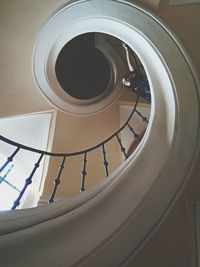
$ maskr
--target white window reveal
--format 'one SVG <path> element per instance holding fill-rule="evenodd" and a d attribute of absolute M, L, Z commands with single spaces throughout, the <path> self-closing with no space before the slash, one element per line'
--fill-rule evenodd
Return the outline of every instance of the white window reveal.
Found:
<path fill-rule="evenodd" d="M 40 155 L 33 152 L 20 149 L 10 162 L 8 159 L 16 149 L 16 147 L 0 141 L 0 192 L 1 196 L 0 205 L 0 210 L 6 210 L 11 209 L 24 187 L 27 179 L 29 178 L 34 167 Z M 0 131 L 2 135 L 13 141 L 32 147 L 43 150 L 47 150 L 49 148 L 49 136 L 51 128 L 52 112 L 48 112 L 44 113 L 39 113 L 28 115 L 0 119 Z M 18 209 L 23 208 L 29 208 L 37 205 L 39 199 L 42 193 L 43 185 L 45 178 L 43 174 L 44 160 L 44 156 L 31 180 L 31 186 L 28 186 L 19 202 Z"/>
<path fill-rule="evenodd" d="M 0 178 L 0 192 L 1 196 L 0 205 L 0 210 L 7 210 L 11 209 L 14 202 L 16 200 L 22 189 L 24 184 L 24 180 L 25 180 L 27 175 L 22 168 L 21 169 L 18 163 L 14 160 L 14 161 L 9 163 L 6 167 L 1 173 Z M 6 162 L 7 158 L 4 154 L 0 153 L 0 166 L 1 166 Z M 26 197 L 22 200 L 20 207 L 22 206 Z"/>

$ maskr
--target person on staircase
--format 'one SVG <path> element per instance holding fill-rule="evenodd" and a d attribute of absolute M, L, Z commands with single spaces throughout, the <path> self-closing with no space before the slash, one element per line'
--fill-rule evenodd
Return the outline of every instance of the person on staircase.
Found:
<path fill-rule="evenodd" d="M 129 71 L 130 72 L 126 75 L 124 77 L 122 81 L 123 84 L 132 91 L 134 92 L 145 99 L 146 101 L 151 102 L 151 96 L 149 83 L 147 77 L 145 73 L 141 73 L 138 66 L 134 69 L 133 65 L 131 62 L 130 58 L 130 54 L 128 46 L 124 43 L 122 43 L 122 45 L 125 50 L 127 63 Z"/>

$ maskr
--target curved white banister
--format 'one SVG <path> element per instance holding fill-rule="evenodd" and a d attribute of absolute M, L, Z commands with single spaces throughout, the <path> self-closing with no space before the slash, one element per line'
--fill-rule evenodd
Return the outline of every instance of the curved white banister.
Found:
<path fill-rule="evenodd" d="M 65 200 L 31 210 L 27 210 L 3 213 L 0 217 L 0 242 L 1 262 L 4 262 L 4 267 L 15 266 L 36 266 L 53 267 L 57 266 L 112 267 L 121 266 L 136 250 L 140 248 L 164 215 L 185 182 L 189 177 L 196 160 L 199 144 L 199 94 L 197 86 L 196 74 L 189 63 L 188 57 L 175 37 L 155 16 L 133 4 L 123 1 L 100 0 L 74 2 L 65 7 L 49 21 L 48 26 L 43 33 L 42 45 L 46 46 L 47 40 L 52 36 L 49 46 L 62 47 L 64 38 L 63 34 L 67 32 L 69 38 L 82 33 L 91 31 L 108 33 L 117 37 L 128 44 L 137 54 L 145 67 L 146 72 L 152 88 L 152 111 L 149 126 L 141 143 L 129 158 L 110 178 L 101 182 L 92 189 L 70 200 Z"/>

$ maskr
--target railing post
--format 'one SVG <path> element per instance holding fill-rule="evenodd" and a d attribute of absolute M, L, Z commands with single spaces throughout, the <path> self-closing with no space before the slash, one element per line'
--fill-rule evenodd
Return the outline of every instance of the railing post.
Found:
<path fill-rule="evenodd" d="M 57 190 L 57 188 L 59 185 L 61 181 L 61 175 L 64 168 L 65 160 L 66 160 L 66 156 L 64 156 L 62 160 L 61 165 L 59 167 L 59 171 L 57 177 L 54 182 L 54 186 L 51 196 L 49 200 L 49 204 L 50 203 L 54 202 L 54 198 Z"/>
<path fill-rule="evenodd" d="M 105 171 L 106 177 L 109 176 L 108 166 L 109 164 L 106 158 L 106 153 L 105 146 L 106 145 L 102 144 L 103 156 L 103 162 Z"/>
<path fill-rule="evenodd" d="M 119 144 L 122 152 L 126 160 L 128 157 L 126 153 L 126 150 L 122 143 L 121 139 L 119 138 L 118 133 L 116 136 Z"/>
<path fill-rule="evenodd" d="M 2 166 L 0 169 L 0 173 L 4 170 L 9 163 L 13 161 L 13 159 L 20 149 L 20 147 L 17 147 L 15 151 L 13 152 L 11 156 L 7 158 L 7 160 Z"/>
<path fill-rule="evenodd" d="M 21 198 L 22 198 L 27 188 L 32 182 L 32 178 L 40 164 L 41 161 L 44 155 L 46 155 L 54 157 L 58 157 L 62 158 L 61 164 L 60 164 L 56 179 L 54 181 L 54 185 L 49 199 L 49 203 L 53 203 L 59 185 L 60 185 L 66 157 L 83 155 L 83 165 L 81 175 L 81 181 L 80 190 L 81 192 L 85 191 L 85 185 L 87 173 L 86 168 L 87 170 L 87 157 L 88 153 L 97 149 L 101 147 L 102 151 L 102 155 L 105 174 L 107 178 L 109 175 L 109 163 L 107 159 L 107 155 L 106 146 L 109 141 L 114 138 L 117 138 L 118 143 L 126 161 L 128 157 L 128 153 L 121 140 L 119 136 L 125 127 L 129 127 L 130 131 L 131 131 L 138 142 L 140 142 L 142 138 L 138 135 L 130 125 L 130 121 L 134 114 L 138 115 L 148 124 L 148 119 L 144 116 L 136 109 L 137 107 L 140 96 L 137 93 L 137 98 L 134 104 L 133 110 L 129 116 L 124 124 L 119 129 L 106 139 L 100 143 L 92 147 L 79 151 L 68 153 L 58 153 L 45 151 L 33 148 L 10 140 L 5 137 L 0 135 L 0 140 L 10 145 L 15 146 L 15 151 L 7 159 L 0 169 L 0 174 L 13 159 L 18 152 L 18 151 L 22 149 L 30 152 L 39 154 L 40 156 L 31 173 L 29 177 L 25 181 L 24 185 L 21 191 L 17 188 L 11 185 L 7 180 L 5 175 L 0 176 L 0 185 L 4 181 L 18 191 L 19 191 L 19 195 L 13 204 L 12 209 L 16 209 L 16 207 L 20 205 Z"/>
<path fill-rule="evenodd" d="M 149 120 L 140 113 L 142 112 L 140 112 L 136 109 L 135 108 L 135 112 L 141 117 L 144 122 L 149 123 Z"/>
<path fill-rule="evenodd" d="M 33 175 L 34 175 L 37 169 L 40 165 L 40 163 L 44 155 L 45 154 L 41 154 L 31 173 L 29 177 L 25 180 L 25 184 L 18 197 L 14 202 L 13 207 L 12 205 L 12 210 L 15 210 L 18 205 L 19 207 L 20 201 L 25 192 L 27 188 L 32 182 Z"/>
<path fill-rule="evenodd" d="M 134 131 L 133 127 L 129 126 L 131 125 L 129 124 L 126 125 L 128 126 L 130 130 L 133 134 L 135 138 L 135 140 L 136 138 L 139 143 L 141 141 L 138 134 Z"/>
<path fill-rule="evenodd" d="M 84 153 L 83 167 L 83 171 L 81 173 L 82 176 L 81 185 L 80 191 L 82 192 L 85 191 L 85 178 L 87 174 L 86 170 L 87 158 L 87 152 Z"/>

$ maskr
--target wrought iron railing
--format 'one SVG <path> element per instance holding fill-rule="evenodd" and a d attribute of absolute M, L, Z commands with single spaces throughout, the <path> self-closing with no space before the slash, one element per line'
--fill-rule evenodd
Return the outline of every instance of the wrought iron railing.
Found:
<path fill-rule="evenodd" d="M 146 124 L 148 124 L 148 118 L 143 115 L 138 109 L 138 105 L 140 97 L 138 94 L 134 106 L 130 115 L 124 124 L 119 129 L 106 139 L 100 143 L 94 146 L 87 149 L 75 152 L 67 153 L 57 153 L 45 151 L 37 149 L 18 143 L 0 135 L 0 140 L 14 147 L 14 152 L 10 155 L 7 158 L 0 168 L 0 177 L 2 177 L 0 181 L 0 185 L 4 182 L 8 182 L 1 174 L 6 167 L 11 164 L 18 153 L 22 150 L 26 150 L 39 155 L 38 159 L 30 173 L 30 175 L 25 179 L 23 187 L 19 192 L 19 194 L 17 198 L 12 205 L 11 209 L 13 210 L 17 208 L 20 204 L 20 202 L 25 192 L 32 182 L 35 174 L 44 156 L 53 157 L 59 157 L 61 160 L 57 176 L 54 181 L 52 192 L 49 199 L 49 203 L 54 202 L 55 197 L 58 187 L 61 183 L 61 179 L 66 160 L 68 158 L 83 155 L 83 164 L 82 168 L 81 177 L 80 192 L 85 191 L 85 183 L 87 176 L 87 170 L 88 154 L 93 151 L 97 149 L 101 148 L 102 152 L 102 163 L 104 167 L 105 173 L 105 177 L 109 176 L 109 162 L 107 158 L 107 153 L 106 146 L 111 140 L 116 139 L 122 154 L 125 160 L 128 158 L 127 152 L 128 148 L 125 148 L 120 137 L 120 133 L 127 127 L 133 135 L 134 138 L 139 144 L 141 140 L 139 133 L 136 132 L 130 122 L 133 116 L 137 116 Z"/>
<path fill-rule="evenodd" d="M 132 111 L 129 116 L 125 123 L 115 132 L 103 141 L 92 147 L 79 151 L 67 153 L 57 153 L 45 151 L 37 149 L 18 143 L 0 135 L 0 141 L 9 144 L 15 148 L 12 154 L 7 157 L 7 158 L 0 168 L 0 184 L 5 183 L 15 189 L 19 194 L 17 198 L 14 201 L 11 208 L 13 210 L 17 208 L 20 204 L 22 198 L 28 187 L 32 184 L 34 176 L 41 163 L 45 156 L 50 157 L 60 157 L 60 163 L 57 175 L 54 182 L 51 194 L 49 198 L 49 203 L 54 202 L 57 190 L 61 183 L 61 179 L 65 165 L 66 159 L 69 159 L 70 157 L 83 156 L 81 176 L 80 191 L 81 192 L 85 191 L 86 185 L 85 187 L 87 175 L 88 154 L 91 152 L 101 148 L 102 158 L 102 164 L 104 168 L 106 178 L 110 175 L 109 161 L 107 157 L 107 145 L 110 141 L 115 139 L 124 158 L 125 161 L 135 149 L 141 141 L 148 123 L 148 119 L 138 108 L 138 104 L 141 97 L 146 102 L 150 104 L 151 100 L 151 96 L 149 84 L 143 66 L 138 58 L 134 52 L 130 48 L 129 50 L 131 55 L 133 59 L 134 71 L 137 82 L 137 87 L 131 87 L 127 88 L 135 94 L 136 94 L 136 99 Z M 8 181 L 7 177 L 13 167 L 12 163 L 18 153 L 23 150 L 38 154 L 38 160 L 34 165 L 28 177 L 24 181 L 23 186 L 21 190 Z M 125 147 L 123 143 L 120 135 L 126 127 L 132 134 L 134 138 L 132 143 L 130 147 Z M 134 127 L 131 122 L 134 116 L 138 116 L 145 124 L 144 128 L 141 133 L 136 131 Z M 5 171 L 6 167 L 8 170 Z M 4 174 L 2 175 L 3 170 Z"/>

